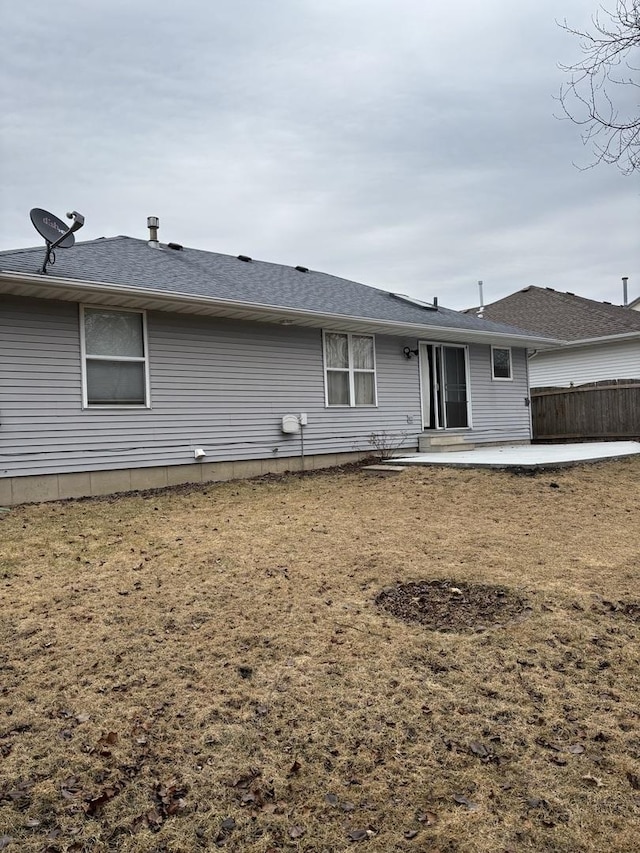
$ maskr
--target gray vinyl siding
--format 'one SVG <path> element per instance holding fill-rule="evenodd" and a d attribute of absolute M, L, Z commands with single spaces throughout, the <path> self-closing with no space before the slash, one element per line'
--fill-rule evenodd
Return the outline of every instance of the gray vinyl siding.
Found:
<path fill-rule="evenodd" d="M 585 347 L 568 347 L 564 350 L 539 353 L 529 361 L 531 388 L 550 387 L 566 387 L 610 379 L 640 379 L 640 340 L 631 340 L 604 343 Z"/>
<path fill-rule="evenodd" d="M 469 345 L 469 358 L 470 388 L 472 400 L 472 428 L 468 440 L 474 444 L 500 442 L 528 441 L 531 437 L 530 420 L 530 409 L 525 402 L 529 398 L 526 349 L 512 348 L 512 381 L 497 381 L 492 378 L 491 347 L 482 345 Z"/>
<path fill-rule="evenodd" d="M 415 347 L 417 341 L 379 334 L 375 339 L 378 407 L 326 407 L 321 330 L 154 312 L 147 313 L 151 398 L 151 408 L 83 409 L 78 304 L 68 302 L 5 297 L 0 300 L 0 477 L 192 464 L 194 447 L 205 448 L 207 462 L 294 457 L 301 453 L 300 435 L 284 435 L 281 430 L 282 415 L 308 413 L 303 445 L 307 455 L 352 452 L 371 448 L 369 434 L 385 432 L 403 441 L 402 450 L 414 450 L 422 426 L 418 359 L 407 360 L 402 353 L 403 346 Z M 473 428 L 465 433 L 473 443 L 529 440 L 529 411 L 524 405 L 527 390 L 525 350 L 512 350 L 514 382 L 492 382 L 490 346 L 469 346 L 470 386 Z"/>
<path fill-rule="evenodd" d="M 300 436 L 281 433 L 282 415 L 306 412 L 309 420 L 304 434 L 305 454 L 350 452 L 370 448 L 369 434 L 383 431 L 404 437 L 404 448 L 414 449 L 421 426 L 417 361 L 409 362 L 402 356 L 403 338 L 376 336 L 378 408 L 325 408 L 321 330 L 236 322 L 154 312 L 147 312 L 151 395 L 151 409 L 83 409 L 78 304 L 8 297 L 0 305 L 0 477 L 193 463 L 193 448 L 204 447 L 208 462 L 297 456 L 301 453 Z"/>

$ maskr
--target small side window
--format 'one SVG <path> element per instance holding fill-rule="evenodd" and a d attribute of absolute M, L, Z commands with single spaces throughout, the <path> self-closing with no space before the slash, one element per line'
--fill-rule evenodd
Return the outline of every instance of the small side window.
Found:
<path fill-rule="evenodd" d="M 491 355 L 492 361 L 492 378 L 495 380 L 512 380 L 512 365 L 511 348 L 506 348 L 492 347 Z"/>

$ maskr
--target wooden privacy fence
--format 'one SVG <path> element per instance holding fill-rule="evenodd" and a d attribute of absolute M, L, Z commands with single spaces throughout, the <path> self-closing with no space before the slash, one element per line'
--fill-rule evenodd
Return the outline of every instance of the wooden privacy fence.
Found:
<path fill-rule="evenodd" d="M 595 440 L 640 439 L 640 379 L 627 380 L 608 380 L 567 388 L 540 388 L 531 390 L 532 419 L 534 440 Z"/>

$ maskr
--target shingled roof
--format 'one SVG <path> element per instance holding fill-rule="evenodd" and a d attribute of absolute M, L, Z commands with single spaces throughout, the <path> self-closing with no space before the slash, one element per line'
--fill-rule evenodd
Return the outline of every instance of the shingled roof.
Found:
<path fill-rule="evenodd" d="M 89 283 L 126 289 L 128 293 L 188 299 L 192 303 L 247 305 L 257 310 L 268 309 L 370 321 L 391 326 L 421 327 L 465 333 L 470 341 L 488 335 L 516 338 L 524 347 L 552 342 L 541 340 L 546 336 L 528 335 L 520 329 L 439 306 L 435 307 L 352 281 L 302 267 L 288 266 L 166 244 L 154 247 L 144 240 L 120 236 L 76 243 L 72 250 L 57 250 L 55 265 L 48 267 L 46 274 L 39 275 L 44 255 L 44 247 L 0 252 L 0 278 L 19 275 L 32 284 L 31 295 L 39 295 L 47 285 L 62 287 L 64 283 L 78 282 L 77 287 L 64 298 L 70 298 Z M 36 277 L 39 290 L 34 290 Z"/>
<path fill-rule="evenodd" d="M 482 313 L 484 318 L 492 321 L 507 323 L 531 332 L 572 342 L 640 332 L 640 313 L 627 308 L 578 296 L 548 288 L 529 286 L 502 299 L 485 306 Z M 466 315 L 478 316 L 479 307 L 465 310 Z"/>

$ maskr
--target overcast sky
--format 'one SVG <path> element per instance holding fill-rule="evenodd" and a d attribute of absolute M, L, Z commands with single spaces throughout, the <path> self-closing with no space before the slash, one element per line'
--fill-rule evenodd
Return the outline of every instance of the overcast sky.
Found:
<path fill-rule="evenodd" d="M 457 0 L 194 0 L 142 2 L 131 0 L 33 0 L 3 5 L 0 62 L 2 66 L 0 250 L 41 244 L 29 220 L 29 208 L 42 207 L 60 216 L 74 208 L 86 217 L 79 240 L 122 234 L 147 239 L 146 216 L 160 217 L 160 239 L 196 248 L 308 267 L 459 308 L 478 304 L 478 279 L 482 279 L 487 303 L 533 283 L 621 304 L 621 275 L 630 276 L 629 299 L 640 296 L 640 182 L 606 165 L 580 171 L 593 161 L 576 125 L 558 119 L 557 94 L 564 77 L 556 65 L 579 59 L 578 43 L 556 25 L 564 17 L 575 27 L 587 27 L 597 0 Z"/>

